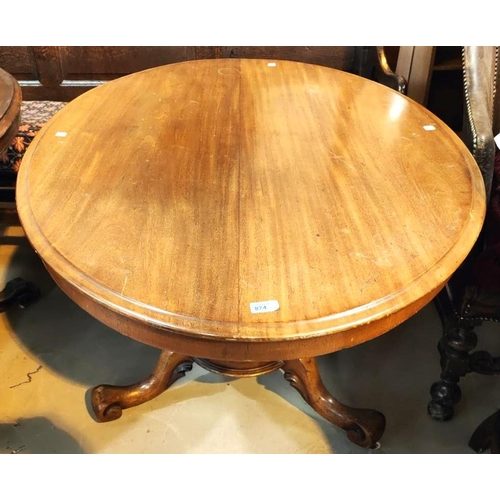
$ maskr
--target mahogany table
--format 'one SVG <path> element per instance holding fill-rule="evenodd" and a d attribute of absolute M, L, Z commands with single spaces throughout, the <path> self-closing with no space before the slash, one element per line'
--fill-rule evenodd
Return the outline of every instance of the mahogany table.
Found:
<path fill-rule="evenodd" d="M 21 115 L 22 92 L 17 80 L 7 72 L 0 68 L 0 159 L 12 142 L 17 134 Z M 35 284 L 18 277 L 10 280 L 0 292 L 0 313 L 14 306 L 24 307 L 37 299 L 39 295 L 39 291 Z M 8 171 L 5 177 L 4 172 L 0 172 L 0 224 L 19 224 L 13 201 L 14 197 L 12 196 L 14 180 Z"/>
<path fill-rule="evenodd" d="M 16 79 L 7 72 L 0 68 L 0 163 L 5 155 L 8 148 L 17 134 L 20 121 L 20 115 L 22 96 L 21 89 Z M 13 197 L 9 201 L 9 195 L 12 191 L 14 182 L 9 172 L 5 177 L 5 173 L 0 171 L 0 223 L 9 223 L 16 221 L 17 217 L 12 215 L 15 210 L 12 203 L 9 204 L 8 201 L 13 202 Z M 0 294 L 0 311 L 5 309 L 9 301 L 10 293 L 5 294 L 5 288 Z"/>
<path fill-rule="evenodd" d="M 17 132 L 20 119 L 20 108 L 22 97 L 20 86 L 15 78 L 0 68 L 0 153 L 11 143 Z"/>
<path fill-rule="evenodd" d="M 127 387 L 101 385 L 92 389 L 92 405 L 99 421 L 117 420 L 125 409 L 154 398 L 192 367 L 193 361 L 210 371 L 238 377 L 262 375 L 278 369 L 322 417 L 347 431 L 349 439 L 362 447 L 373 447 L 384 432 L 386 418 L 376 410 L 350 408 L 334 399 L 321 382 L 315 357 L 360 344 L 389 331 L 428 304 L 467 255 L 479 234 L 485 211 L 484 185 L 477 164 L 455 133 L 428 111 L 404 96 L 371 81 L 333 69 L 296 62 L 228 59 L 195 61 L 169 65 L 126 76 L 88 92 L 73 101 L 51 119 L 29 148 L 20 170 L 17 187 L 18 210 L 25 232 L 57 284 L 83 309 L 116 331 L 162 350 L 157 367 L 148 379 Z"/>

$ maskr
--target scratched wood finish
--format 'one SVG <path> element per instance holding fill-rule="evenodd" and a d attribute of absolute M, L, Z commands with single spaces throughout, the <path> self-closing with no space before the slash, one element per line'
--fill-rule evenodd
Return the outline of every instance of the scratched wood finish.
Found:
<path fill-rule="evenodd" d="M 209 359 L 260 360 L 294 359 L 327 353 L 366 341 L 395 327 L 430 301 L 469 252 L 481 228 L 485 210 L 484 188 L 478 167 L 460 139 L 439 119 L 406 97 L 373 82 L 337 70 L 297 62 L 229 59 L 196 61 L 174 64 L 124 77 L 92 90 L 71 102 L 48 123 L 29 148 L 19 172 L 17 188 L 18 211 L 27 235 L 61 289 L 92 315 L 126 335 L 158 347 Z M 252 315 L 250 302 L 279 300 L 278 311 Z"/>
<path fill-rule="evenodd" d="M 0 153 L 9 145 L 16 133 L 20 118 L 21 90 L 16 80 L 8 73 L 0 68 Z"/>

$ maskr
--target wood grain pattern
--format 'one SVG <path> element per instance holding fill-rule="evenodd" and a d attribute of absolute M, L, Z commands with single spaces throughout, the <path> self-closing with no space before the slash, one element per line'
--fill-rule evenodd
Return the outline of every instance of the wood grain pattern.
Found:
<path fill-rule="evenodd" d="M 64 61 L 61 56 L 60 48 L 56 46 L 38 46 L 32 48 L 36 66 L 38 79 L 41 84 L 50 88 L 58 87 L 63 81 L 66 75 L 66 71 L 64 67 Z"/>
<path fill-rule="evenodd" d="M 0 46 L 0 67 L 19 80 L 36 79 L 36 66 L 33 52 L 31 47 L 23 46 Z"/>
<path fill-rule="evenodd" d="M 216 57 L 218 51 L 217 47 L 175 46 L 82 46 L 60 46 L 14 47 L 0 46 L 0 65 L 21 82 L 24 100 L 45 100 L 68 101 L 104 82 L 135 72 L 158 66 L 187 60 Z"/>
<path fill-rule="evenodd" d="M 54 117 L 32 143 L 20 169 L 17 187 L 18 212 L 27 235 L 61 288 L 90 313 L 122 333 L 155 346 L 195 356 L 214 359 L 263 360 L 293 359 L 322 354 L 364 342 L 395 327 L 430 301 L 469 252 L 481 228 L 485 210 L 484 186 L 477 165 L 458 137 L 436 117 L 407 98 L 373 82 L 337 70 L 295 62 L 229 59 L 194 61 L 160 67 L 115 80 L 76 98 Z M 273 313 L 251 314 L 250 302 L 278 300 L 281 307 Z"/>

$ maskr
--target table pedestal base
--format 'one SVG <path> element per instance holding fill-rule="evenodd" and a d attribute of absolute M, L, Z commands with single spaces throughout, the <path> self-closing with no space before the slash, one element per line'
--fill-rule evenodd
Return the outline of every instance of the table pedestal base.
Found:
<path fill-rule="evenodd" d="M 315 358 L 304 358 L 295 360 L 263 362 L 236 362 L 200 359 L 168 351 L 162 351 L 159 361 L 153 373 L 144 381 L 128 386 L 101 385 L 92 389 L 91 398 L 92 406 L 99 422 L 107 422 L 120 418 L 123 409 L 139 405 L 156 397 L 187 372 L 191 370 L 193 362 L 210 371 L 228 376 L 241 377 L 259 376 L 279 369 L 283 370 L 285 377 L 315 411 L 334 425 L 345 430 L 350 441 L 364 448 L 374 448 L 385 430 L 385 417 L 379 411 L 353 408 L 338 402 L 326 389 L 320 377 Z"/>

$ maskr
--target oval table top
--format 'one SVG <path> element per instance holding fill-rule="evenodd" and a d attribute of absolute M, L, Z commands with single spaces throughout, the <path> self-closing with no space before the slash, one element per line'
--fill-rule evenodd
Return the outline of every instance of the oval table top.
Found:
<path fill-rule="evenodd" d="M 218 346 L 209 355 L 232 357 L 232 348 L 249 359 L 272 359 L 278 349 L 282 358 L 322 354 L 367 340 L 392 329 L 430 301 L 468 254 L 479 234 L 486 210 L 483 180 L 475 161 L 457 135 L 428 110 L 404 96 L 372 81 L 330 68 L 288 61 L 222 59 L 193 61 L 155 68 L 111 81 L 76 98 L 50 120 L 27 151 L 18 176 L 17 199 L 19 215 L 28 238 L 60 286 L 93 315 L 127 335 L 161 347 L 177 342 L 175 351 L 184 352 L 188 343 Z"/>
<path fill-rule="evenodd" d="M 17 132 L 20 118 L 21 94 L 21 89 L 16 79 L 11 75 L 0 68 L 0 154 L 6 146 L 8 146 Z"/>

